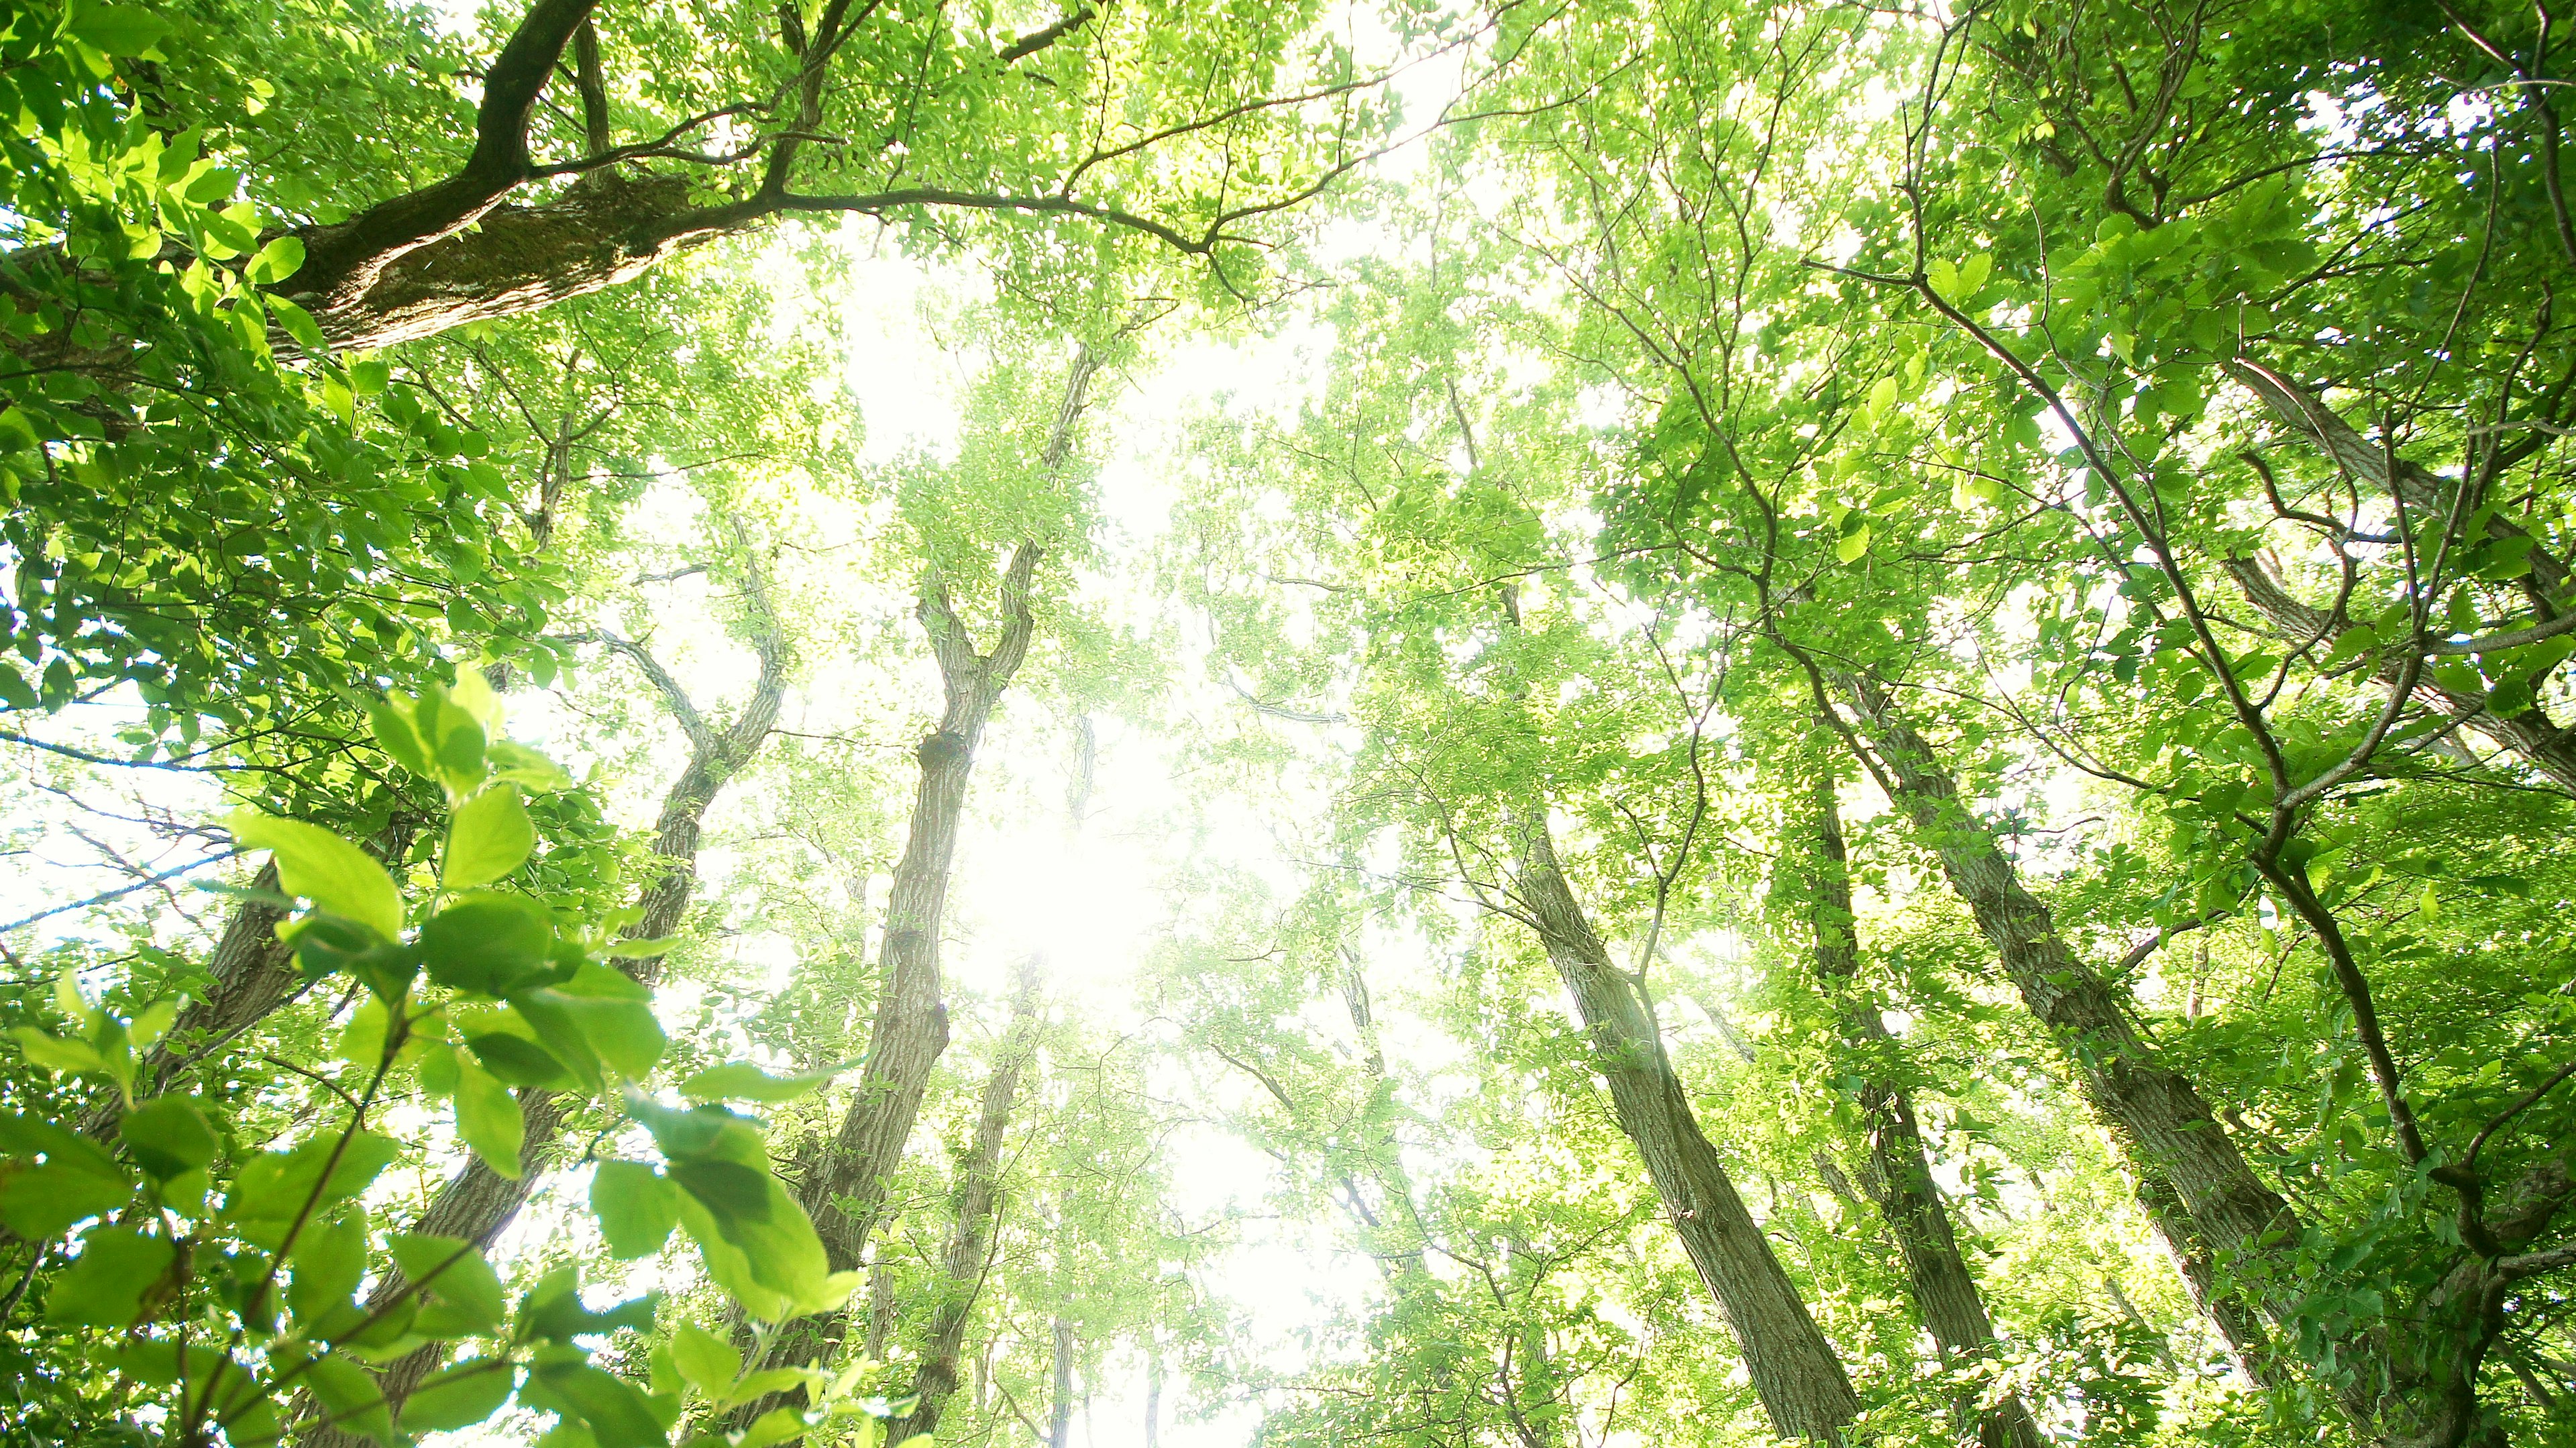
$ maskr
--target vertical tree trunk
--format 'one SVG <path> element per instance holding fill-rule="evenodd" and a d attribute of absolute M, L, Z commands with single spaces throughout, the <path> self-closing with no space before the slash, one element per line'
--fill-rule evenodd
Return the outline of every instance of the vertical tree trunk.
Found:
<path fill-rule="evenodd" d="M 2030 1009 L 2065 1051 L 2083 1093 L 2141 1176 L 2143 1205 L 2164 1233 L 2194 1292 L 2214 1303 L 2227 1295 L 2217 1277 L 2231 1255 L 2257 1262 L 2276 1258 L 2296 1239 L 2297 1225 L 2285 1202 L 2255 1175 L 2189 1078 L 2163 1065 L 2132 1027 L 2113 988 L 2078 958 L 2057 930 L 2052 913 L 2022 887 L 2016 867 L 1962 805 L 1956 783 L 1875 679 L 1853 676 L 1840 682 L 1885 787 L 1940 860 L 1946 876 Z M 2265 1367 L 2260 1343 L 2242 1340 L 2253 1327 L 2252 1315 L 2213 1307 L 2212 1320 L 2237 1351 L 2244 1371 L 2259 1378 Z M 2276 1316 L 2287 1316 L 2294 1304 L 2276 1296 L 2265 1303 Z"/>
<path fill-rule="evenodd" d="M 1883 1068 L 1870 1071 L 1859 1093 L 1869 1152 L 1863 1185 L 1897 1242 L 1913 1297 L 1945 1367 L 1988 1357 L 1995 1341 L 1991 1322 L 1975 1281 L 1960 1252 L 1947 1206 L 1934 1181 L 1908 1091 L 1889 1082 Z M 1844 1042 L 1858 1059 L 1884 1061 L 1901 1048 L 1884 1026 L 1877 1004 L 1858 982 L 1859 955 L 1846 846 L 1839 820 L 1835 778 L 1827 771 L 1815 782 L 1814 861 L 1811 877 L 1814 974 L 1836 1012 Z M 2009 1396 L 1982 1415 L 1968 1401 L 1959 1405 L 1959 1419 L 1985 1448 L 2041 1448 L 2037 1429 L 2018 1396 Z"/>
<path fill-rule="evenodd" d="M 989 1249 L 1000 1204 L 1000 1157 L 1023 1073 L 1034 1048 L 1039 963 L 1033 956 L 1021 966 L 1013 1008 L 1013 1029 L 1001 1046 L 980 1097 L 976 1131 L 970 1149 L 961 1162 L 952 1199 L 955 1215 L 944 1256 L 942 1280 L 913 1383 L 916 1408 L 888 1425 L 884 1440 L 893 1445 L 936 1430 L 946 1399 L 956 1391 L 960 1380 L 960 1357 L 966 1329 L 990 1265 Z"/>
<path fill-rule="evenodd" d="M 919 778 L 905 848 L 894 870 L 881 951 L 881 993 L 870 1031 L 865 1066 L 841 1126 L 795 1185 L 800 1203 L 813 1219 L 833 1271 L 857 1270 L 878 1220 L 884 1192 L 913 1128 L 931 1073 L 949 1038 L 939 959 L 939 933 L 974 754 L 992 711 L 1025 656 L 1034 628 L 1027 595 L 1040 550 L 1026 541 L 1015 551 L 1001 584 L 1003 627 L 990 654 L 977 654 L 941 583 L 932 581 L 916 608 L 942 672 L 946 703 L 940 723 L 918 746 Z M 779 1331 L 765 1365 L 806 1365 L 824 1358 L 845 1331 L 845 1312 L 802 1318 Z M 739 1408 L 724 1421 L 733 1428 L 751 1422 L 773 1404 L 766 1399 Z"/>
<path fill-rule="evenodd" d="M 1159 1448 L 1160 1401 L 1163 1384 L 1162 1362 L 1159 1353 L 1149 1353 L 1147 1363 L 1147 1390 L 1146 1394 L 1143 1448 Z"/>
<path fill-rule="evenodd" d="M 1071 1421 L 1073 1412 L 1075 1339 L 1071 1320 L 1059 1315 L 1052 1322 L 1053 1363 L 1052 1380 L 1052 1400 L 1048 1443 L 1050 1448 L 1070 1448 Z"/>
<path fill-rule="evenodd" d="M 1692 1105 L 1664 1050 L 1640 984 L 1613 965 L 1558 865 L 1542 812 L 1526 820 L 1517 891 L 1521 903 L 1574 999 L 1593 1045 L 1593 1067 L 1608 1080 L 1616 1119 L 1639 1151 L 1683 1245 L 1740 1345 L 1751 1381 L 1775 1428 L 1784 1436 L 1835 1443 L 1860 1406 L 1848 1377 L 1698 1125 Z"/>
<path fill-rule="evenodd" d="M 649 654 L 630 642 L 609 639 L 611 646 L 631 655 L 660 692 L 694 747 L 688 764 L 666 793 L 657 821 L 652 868 L 638 901 L 643 914 L 621 934 L 627 939 L 658 939 L 676 931 L 693 897 L 704 814 L 726 785 L 750 762 L 776 723 L 792 659 L 756 563 L 750 566 L 746 592 L 754 607 L 760 672 L 752 694 L 730 725 L 717 730 L 698 713 L 685 691 Z M 467 1240 L 486 1250 L 522 1209 L 553 1162 L 555 1144 L 572 1103 L 543 1088 L 523 1087 L 518 1092 L 524 1126 L 519 1178 L 503 1177 L 474 1155 L 443 1185 L 411 1230 Z M 402 1403 L 445 1359 L 447 1346 L 434 1344 L 393 1362 L 379 1374 L 384 1399 L 398 1417 Z M 304 1435 L 305 1448 L 363 1448 L 364 1438 L 327 1426 Z M 370 1294 L 369 1306 L 379 1307 L 405 1291 L 408 1282 L 399 1271 L 387 1271 Z M 657 978 L 662 964 L 657 958 L 615 963 L 647 985 Z"/>

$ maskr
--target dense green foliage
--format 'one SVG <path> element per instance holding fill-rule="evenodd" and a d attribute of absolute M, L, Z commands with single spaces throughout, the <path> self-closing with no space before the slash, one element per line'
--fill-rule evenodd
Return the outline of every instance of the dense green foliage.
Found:
<path fill-rule="evenodd" d="M 92 1446 L 528 1442 L 551 1448 L 1102 1441 L 1548 1448 L 1751 1442 L 2496 1445 L 2576 1442 L 2576 471 L 2576 273 L 2564 21 L 2546 5 L 2010 0 L 1921 12 L 1839 4 L 750 6 L 33 1 L 0 17 L 0 854 L 0 1439 Z"/>

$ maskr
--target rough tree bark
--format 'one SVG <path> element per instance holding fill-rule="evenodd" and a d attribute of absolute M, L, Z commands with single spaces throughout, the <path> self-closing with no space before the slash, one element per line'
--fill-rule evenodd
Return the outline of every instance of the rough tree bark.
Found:
<path fill-rule="evenodd" d="M 1991 1319 L 1958 1246 L 1949 1210 L 1936 1184 L 1908 1091 L 1873 1070 L 1859 1091 L 1869 1153 L 1862 1186 L 1895 1237 L 1916 1305 L 1945 1367 L 1990 1357 L 1995 1341 Z M 1814 857 L 1810 880 L 1813 933 L 1812 965 L 1820 988 L 1833 1004 L 1845 1043 L 1861 1060 L 1885 1059 L 1900 1048 L 1858 978 L 1860 962 L 1846 844 L 1839 818 L 1834 775 L 1828 770 L 1816 780 L 1813 809 Z M 1980 1415 L 1969 1401 L 1959 1405 L 1959 1424 L 1971 1426 L 1983 1448 L 2041 1448 L 2036 1427 L 2018 1396 L 2009 1396 Z"/>
<path fill-rule="evenodd" d="M 996 704 L 1024 658 L 1034 630 L 1028 592 L 1041 549 L 1026 541 L 1016 549 L 1001 582 L 1002 629 L 990 653 L 980 654 L 935 577 L 916 608 L 942 673 L 946 701 L 940 723 L 916 748 L 920 774 L 905 849 L 897 862 L 884 921 L 880 965 L 881 992 L 854 1097 L 833 1140 L 811 1159 L 795 1186 L 800 1203 L 813 1219 L 833 1272 L 859 1269 L 882 1207 L 885 1187 L 903 1153 L 934 1066 L 950 1039 L 939 963 L 939 938 L 959 826 L 978 743 Z M 801 1318 L 778 1332 L 764 1366 L 802 1365 L 826 1358 L 847 1326 L 845 1312 Z M 736 1410 L 726 1422 L 739 1427 L 773 1406 L 767 1399 Z"/>
<path fill-rule="evenodd" d="M 2499 748 L 2508 751 L 2570 793 L 2576 793 L 2576 731 L 2563 728 L 2537 704 L 2510 716 L 2488 710 L 2484 694 L 2442 688 L 2430 670 L 2418 670 L 2413 692 L 2417 702 L 2463 721 Z M 2278 576 L 2259 559 L 2229 559 L 2223 565 L 2247 601 L 2284 641 L 2329 651 L 2350 623 L 2296 598 Z M 2375 675 L 2392 689 L 2405 682 L 2404 661 L 2392 654 L 2378 654 Z"/>
<path fill-rule="evenodd" d="M 1072 1322 L 1059 1315 L 1052 1322 L 1052 1398 L 1048 1442 L 1049 1448 L 1071 1448 L 1071 1423 L 1074 1404 L 1074 1354 L 1075 1340 Z"/>
<path fill-rule="evenodd" d="M 676 931 L 696 890 L 696 861 L 705 811 L 756 754 L 775 725 L 788 678 L 791 654 L 758 563 L 746 553 L 745 597 L 750 607 L 760 668 L 752 693 L 731 722 L 720 727 L 703 716 L 677 680 L 641 645 L 605 634 L 589 636 L 630 657 L 655 687 L 692 745 L 691 759 L 666 793 L 656 824 L 652 875 L 639 895 L 640 918 L 621 933 L 628 939 L 659 939 Z M 518 1091 L 524 1124 L 520 1177 L 513 1181 L 473 1156 L 442 1187 L 410 1230 L 466 1240 L 487 1249 L 522 1209 L 553 1162 L 554 1146 L 573 1103 L 543 1088 L 527 1087 Z M 444 1359 L 444 1347 L 433 1344 L 392 1363 L 379 1374 L 384 1399 L 395 1411 Z M 325 1426 L 304 1435 L 306 1448 L 363 1448 L 366 1439 Z M 404 1292 L 408 1281 L 397 1271 L 388 1271 L 369 1295 L 371 1308 Z M 659 958 L 617 962 L 628 974 L 649 985 L 659 976 Z"/>
<path fill-rule="evenodd" d="M 2284 1200 L 2257 1177 L 2189 1078 L 2167 1067 L 2138 1035 L 2112 986 L 2077 956 L 2060 934 L 2051 911 L 2024 888 L 2015 865 L 1964 808 L 1955 780 L 1942 768 L 1932 748 L 1899 713 L 1885 686 L 1873 678 L 1846 675 L 1837 681 L 1865 747 L 1862 759 L 1941 862 L 1944 874 L 2028 1006 L 2065 1052 L 2083 1094 L 2139 1174 L 2142 1206 L 2161 1230 L 2196 1297 L 2210 1302 L 2212 1318 L 2250 1377 L 2262 1378 L 2269 1358 L 2251 1314 L 2223 1308 L 2219 1277 L 2231 1258 L 2253 1263 L 2278 1261 L 2297 1239 L 2298 1225 Z M 2266 1311 L 2285 1318 L 2296 1306 L 2285 1298 L 2265 1297 Z"/>
<path fill-rule="evenodd" d="M 1842 1427 L 1856 1416 L 1860 1405 L 1841 1362 L 1817 1326 L 1697 1122 L 1687 1093 L 1670 1063 L 1640 983 L 1613 964 L 1557 862 L 1543 814 L 1534 813 L 1521 824 L 1524 844 L 1514 893 L 1571 994 L 1593 1046 L 1593 1066 L 1609 1083 L 1616 1119 L 1639 1151 L 1683 1245 L 1740 1344 L 1750 1378 L 1773 1424 L 1783 1436 L 1839 1443 Z"/>
<path fill-rule="evenodd" d="M 896 1445 L 936 1430 L 947 1398 L 957 1391 L 965 1332 L 990 1265 L 990 1242 L 1000 1206 L 1000 1157 L 1024 1070 L 1034 1050 L 1038 965 L 1033 956 L 1021 966 L 1013 1007 L 1013 1028 L 1002 1044 L 980 1097 L 976 1131 L 970 1149 L 960 1164 L 953 1196 L 954 1219 L 943 1259 L 943 1277 L 912 1385 L 916 1408 L 887 1425 L 885 1441 Z"/>

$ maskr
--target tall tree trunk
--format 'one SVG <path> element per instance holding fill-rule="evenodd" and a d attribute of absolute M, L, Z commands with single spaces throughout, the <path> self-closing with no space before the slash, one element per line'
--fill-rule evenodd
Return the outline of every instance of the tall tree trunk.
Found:
<path fill-rule="evenodd" d="M 1908 1091 L 1888 1080 L 1883 1066 L 1868 1073 L 1859 1092 L 1869 1154 L 1862 1185 L 1895 1237 L 1917 1308 L 1945 1367 L 1989 1358 L 1994 1344 L 1992 1324 L 1975 1281 L 1958 1247 L 1948 1208 L 1934 1180 Z M 1845 840 L 1839 820 L 1835 779 L 1830 771 L 1820 774 L 1814 789 L 1813 966 L 1819 987 L 1833 1004 L 1845 1044 L 1860 1060 L 1886 1062 L 1902 1048 L 1885 1027 L 1876 1002 L 1858 981 L 1860 961 Z M 1958 1407 L 1960 1425 L 1971 1425 L 1982 1448 L 2041 1448 L 2037 1430 L 2020 1398 L 2009 1396 L 1981 1415 L 1966 1401 Z"/>
<path fill-rule="evenodd" d="M 884 1440 L 894 1445 L 936 1430 L 946 1399 L 957 1390 L 965 1332 L 989 1267 L 989 1249 L 1000 1204 L 999 1160 L 1023 1073 L 1034 1049 L 1038 962 L 1033 956 L 1021 966 L 1013 1008 L 1013 1025 L 981 1093 L 976 1131 L 969 1151 L 960 1164 L 953 1199 L 955 1218 L 945 1250 L 942 1281 L 913 1383 L 916 1408 L 888 1425 Z"/>
<path fill-rule="evenodd" d="M 2073 952 L 2056 927 L 2052 913 L 2022 886 L 2016 866 L 1965 808 L 1954 780 L 1875 678 L 1849 675 L 1839 682 L 1868 750 L 1863 758 L 1939 860 L 1953 891 L 1964 902 L 2026 1004 L 2065 1052 L 2084 1095 L 2140 1175 L 2144 1204 L 2191 1280 L 2204 1262 L 2215 1269 L 2234 1256 L 2253 1262 L 2276 1260 L 2296 1241 L 2299 1226 L 2284 1201 L 2256 1176 L 2189 1078 L 2163 1064 L 2136 1032 L 2115 990 Z M 2212 1307 L 2212 1318 L 2250 1376 L 2261 1377 L 2267 1360 L 2258 1342 L 2240 1341 L 2252 1327 L 2252 1316 Z M 2193 1290 L 2215 1303 L 2227 1295 L 2213 1272 Z M 2267 1311 L 2285 1318 L 2295 1307 L 2284 1295 L 2266 1295 Z M 2173 1206 L 2160 1205 L 2169 1189 Z"/>
<path fill-rule="evenodd" d="M 1860 1406 L 1844 1370 L 1702 1132 L 1684 1087 L 1669 1062 L 1640 983 L 1615 967 L 1560 870 L 1541 811 L 1522 823 L 1524 839 L 1515 893 L 1572 996 L 1593 1045 L 1592 1066 L 1607 1079 L 1617 1121 L 1637 1147 L 1686 1251 L 1741 1346 L 1750 1379 L 1775 1428 L 1784 1436 L 1836 1443 Z"/>
<path fill-rule="evenodd" d="M 1159 1353 L 1149 1353 L 1147 1364 L 1147 1388 L 1145 1404 L 1143 1448 L 1159 1448 L 1160 1403 L 1163 1384 L 1163 1370 Z"/>
<path fill-rule="evenodd" d="M 2510 752 L 2564 790 L 2576 794 L 2576 730 L 2563 729 L 2538 703 L 2507 716 L 2488 709 L 2484 693 L 2445 689 L 2428 670 L 2417 670 L 2413 691 L 2416 702 L 2461 720 L 2500 749 Z M 2294 597 L 2284 582 L 2259 559 L 2230 559 L 2223 564 L 2241 593 L 2278 636 L 2295 645 L 2330 650 L 2351 625 Z M 2407 681 L 2402 659 L 2381 655 L 2374 675 L 2392 688 Z"/>
<path fill-rule="evenodd" d="M 1071 1425 L 1074 1403 L 1074 1365 L 1075 1339 L 1072 1322 L 1059 1314 L 1052 1321 L 1052 1396 L 1048 1442 L 1049 1448 L 1070 1448 Z"/>
<path fill-rule="evenodd" d="M 261 900 L 241 900 L 228 914 L 207 968 L 212 985 L 203 999 L 189 1001 L 179 1012 L 170 1031 L 138 1064 L 135 1094 L 139 1100 L 172 1090 L 190 1068 L 303 994 L 310 984 L 295 963 L 293 948 L 277 938 L 276 931 L 288 912 Z M 416 824 L 398 815 L 363 846 L 377 860 L 398 860 L 410 847 Z M 112 1092 L 92 1107 L 80 1125 L 85 1134 L 102 1141 L 111 1138 L 122 1118 L 122 1100 Z M 253 889 L 275 892 L 281 883 L 273 860 L 254 875 Z"/>
<path fill-rule="evenodd" d="M 1041 550 L 1028 541 L 1016 549 L 1001 583 L 1003 626 L 991 653 L 976 654 L 969 632 L 950 606 L 944 585 L 934 578 L 916 608 L 942 673 L 946 703 L 940 723 L 918 746 L 919 779 L 905 847 L 895 869 L 885 918 L 880 967 L 881 993 L 871 1027 L 865 1063 L 850 1106 L 834 1138 L 811 1160 L 795 1190 L 813 1220 L 833 1271 L 858 1269 L 881 1210 L 885 1188 L 903 1154 L 932 1072 L 950 1039 L 939 963 L 939 938 L 959 826 L 978 743 L 992 711 L 1023 659 L 1034 629 L 1027 596 Z M 766 1366 L 801 1365 L 820 1361 L 841 1338 L 847 1315 L 836 1311 L 797 1320 L 777 1333 Z M 729 1426 L 746 1425 L 774 1404 L 766 1398 L 727 1415 Z"/>
<path fill-rule="evenodd" d="M 641 646 L 606 635 L 592 635 L 637 662 L 693 745 L 690 761 L 666 793 L 657 819 L 651 873 L 639 898 L 640 918 L 622 932 L 625 939 L 657 939 L 676 932 L 694 895 L 703 816 L 728 783 L 751 761 L 776 724 L 792 658 L 756 560 L 747 556 L 746 597 L 752 603 L 760 671 L 752 693 L 731 723 L 718 729 L 700 714 L 682 686 Z M 515 1218 L 553 1163 L 554 1146 L 573 1103 L 543 1088 L 523 1087 L 518 1093 L 524 1125 L 519 1177 L 514 1181 L 473 1155 L 438 1191 L 411 1230 L 467 1240 L 487 1249 Z M 392 1363 L 379 1374 L 384 1400 L 396 1413 L 414 1389 L 445 1360 L 446 1346 L 430 1345 Z M 306 1448 L 362 1448 L 365 1439 L 326 1426 L 304 1435 Z M 370 1294 L 369 1307 L 379 1307 L 408 1289 L 400 1271 L 388 1271 Z M 615 962 L 646 985 L 657 980 L 662 962 L 657 958 Z"/>

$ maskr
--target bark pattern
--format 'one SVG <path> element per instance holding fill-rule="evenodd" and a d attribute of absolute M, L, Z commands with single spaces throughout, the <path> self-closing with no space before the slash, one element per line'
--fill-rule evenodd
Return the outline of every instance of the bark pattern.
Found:
<path fill-rule="evenodd" d="M 1682 1244 L 1741 1347 L 1751 1381 L 1774 1425 L 1784 1436 L 1838 1443 L 1842 1427 L 1858 1414 L 1858 1400 L 1839 1358 L 1823 1335 L 1697 1122 L 1689 1097 L 1662 1048 L 1660 1035 L 1638 983 L 1615 967 L 1559 867 L 1543 818 L 1527 821 L 1516 894 L 1574 1000 L 1593 1047 L 1593 1067 L 1607 1079 L 1618 1124 L 1637 1147 Z"/>
<path fill-rule="evenodd" d="M 1934 1178 L 1908 1090 L 1872 1071 L 1859 1092 L 1869 1151 L 1861 1186 L 1896 1239 L 1912 1295 L 1943 1362 L 1949 1366 L 1990 1356 L 1995 1340 L 1991 1318 L 1958 1245 L 1950 1213 Z M 1814 921 L 1813 968 L 1821 988 L 1835 1004 L 1844 1041 L 1864 1059 L 1889 1056 L 1897 1047 L 1876 1006 L 1858 987 L 1859 958 L 1846 843 L 1839 820 L 1834 778 L 1828 773 L 1817 782 L 1814 812 L 1815 860 L 1811 881 Z M 2009 1396 L 1982 1415 L 1962 1407 L 1962 1420 L 1972 1420 L 1981 1448 L 2041 1448 L 2037 1429 L 2019 1396 Z"/>

